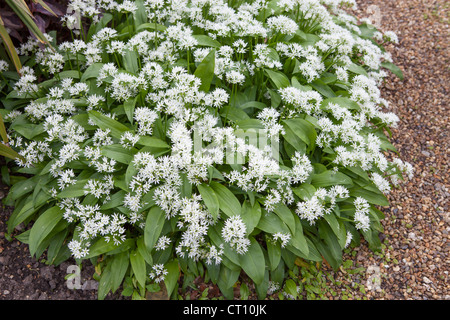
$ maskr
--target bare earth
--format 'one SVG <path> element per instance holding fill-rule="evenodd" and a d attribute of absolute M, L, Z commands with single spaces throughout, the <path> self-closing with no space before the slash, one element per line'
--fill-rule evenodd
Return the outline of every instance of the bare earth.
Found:
<path fill-rule="evenodd" d="M 449 243 L 450 219 L 448 201 L 449 195 L 449 154 L 450 146 L 448 117 L 450 113 L 448 93 L 449 75 L 449 3 L 445 0 L 359 0 L 358 16 L 371 18 L 379 22 L 382 29 L 397 32 L 400 44 L 387 47 L 395 62 L 403 71 L 405 78 L 402 82 L 392 74 L 381 89 L 385 98 L 391 102 L 390 110 L 400 117 L 400 124 L 393 132 L 392 142 L 398 150 L 401 158 L 413 164 L 415 171 L 414 179 L 393 190 L 389 196 L 390 206 L 382 209 L 386 216 L 383 222 L 385 232 L 381 236 L 384 248 L 381 254 L 374 254 L 365 243 L 347 253 L 344 259 L 352 261 L 336 273 L 324 265 L 323 270 L 326 275 L 326 296 L 330 299 L 421 300 L 450 300 L 449 275 Z M 6 220 L 12 210 L 0 207 L 0 300 L 72 300 L 96 299 L 96 289 L 88 286 L 78 290 L 68 290 L 65 278 L 67 269 L 73 262 L 68 262 L 56 267 L 47 265 L 30 257 L 27 246 L 15 240 L 10 242 L 5 239 Z M 82 270 L 81 284 L 88 284 L 94 271 L 93 266 L 87 264 Z M 106 299 L 121 299 L 120 294 L 110 295 Z M 6 195 L 7 189 L 0 189 L 0 199 Z"/>

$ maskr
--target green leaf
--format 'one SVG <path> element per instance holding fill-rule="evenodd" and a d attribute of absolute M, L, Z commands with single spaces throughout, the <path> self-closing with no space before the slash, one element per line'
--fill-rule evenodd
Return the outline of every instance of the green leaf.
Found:
<path fill-rule="evenodd" d="M 0 113 L 0 136 L 2 139 L 4 143 L 8 143 L 8 139 L 6 130 L 2 115 Z"/>
<path fill-rule="evenodd" d="M 133 119 L 135 107 L 137 101 L 137 97 L 133 98 L 131 98 L 124 102 L 123 107 L 124 105 L 124 110 L 130 123 L 133 124 Z"/>
<path fill-rule="evenodd" d="M 20 181 L 17 182 L 10 188 L 8 196 L 11 200 L 16 200 L 25 195 L 35 190 L 38 183 L 38 177 L 34 177 Z"/>
<path fill-rule="evenodd" d="M 105 65 L 102 63 L 95 63 L 91 65 L 84 71 L 84 72 L 80 79 L 80 82 L 84 82 L 89 79 L 93 78 L 97 78 L 100 72 L 100 69 Z"/>
<path fill-rule="evenodd" d="M 267 233 L 273 234 L 278 232 L 285 233 L 290 233 L 289 229 L 283 221 L 274 213 L 263 210 L 263 212 L 259 221 L 257 228 Z"/>
<path fill-rule="evenodd" d="M 131 73 L 132 74 L 137 74 L 139 71 L 139 62 L 138 64 L 139 55 L 138 53 L 134 51 L 128 50 L 122 56 L 125 70 Z"/>
<path fill-rule="evenodd" d="M 163 149 L 165 148 L 169 148 L 169 145 L 164 141 L 158 138 L 149 136 L 141 136 L 138 142 L 138 144 L 154 148 L 159 148 Z"/>
<path fill-rule="evenodd" d="M 214 190 L 219 202 L 219 208 L 229 217 L 236 215 L 240 215 L 241 211 L 241 205 L 239 201 L 236 197 L 228 188 L 217 182 L 211 182 L 210 186 Z"/>
<path fill-rule="evenodd" d="M 284 132 L 283 136 L 285 141 L 285 148 L 287 143 L 293 148 L 303 154 L 305 154 L 307 149 L 307 146 L 305 142 L 287 125 L 285 125 L 284 128 Z"/>
<path fill-rule="evenodd" d="M 37 197 L 35 201 L 33 201 L 33 196 L 31 195 L 26 198 L 24 205 L 19 207 L 15 208 L 7 223 L 8 223 L 8 233 L 12 233 L 15 227 L 16 227 L 30 217 L 40 209 L 47 201 L 51 197 L 43 191 L 41 191 Z"/>
<path fill-rule="evenodd" d="M 331 214 L 326 214 L 323 216 L 324 218 L 327 222 L 330 227 L 337 238 L 340 245 L 342 249 L 344 249 L 347 237 L 345 228 L 342 222 L 340 223 L 337 218 L 333 212 L 329 213 Z"/>
<path fill-rule="evenodd" d="M 134 18 L 135 28 L 139 27 L 139 26 L 144 24 L 147 23 L 148 20 L 146 12 L 146 9 L 144 5 L 144 0 L 136 0 L 135 3 L 138 9 L 133 13 Z"/>
<path fill-rule="evenodd" d="M 127 251 L 120 253 L 113 256 L 113 259 L 111 263 L 111 289 L 114 293 L 117 290 L 122 283 L 126 273 L 128 269 L 130 260 L 128 251 Z"/>
<path fill-rule="evenodd" d="M 35 222 L 32 227 L 30 232 L 29 241 L 29 248 L 31 256 L 35 254 L 37 249 L 46 236 L 51 232 L 63 217 L 63 212 L 58 206 L 54 206 L 45 211 Z"/>
<path fill-rule="evenodd" d="M 336 185 L 353 185 L 353 182 L 351 178 L 344 174 L 340 172 L 336 172 L 329 170 L 326 171 L 318 174 L 314 174 L 310 177 L 312 177 L 311 184 L 315 186 L 316 188 L 320 187 L 324 187 Z"/>
<path fill-rule="evenodd" d="M 255 108 L 261 110 L 262 110 L 268 107 L 267 106 L 265 103 L 257 101 L 249 101 L 239 106 L 239 108 L 244 109 L 251 108 Z"/>
<path fill-rule="evenodd" d="M 163 25 L 154 23 L 145 23 L 140 25 L 137 27 L 136 32 L 138 32 L 138 33 L 145 29 L 148 29 L 160 31 L 162 32 L 167 29 L 167 27 Z"/>
<path fill-rule="evenodd" d="M 313 148 L 315 144 L 317 133 L 313 125 L 309 121 L 299 118 L 292 118 L 294 119 L 283 120 L 283 123 L 287 125 L 301 140 L 309 146 L 309 150 Z"/>
<path fill-rule="evenodd" d="M 157 206 L 153 206 L 150 210 L 147 216 L 144 232 L 144 241 L 148 251 L 150 252 L 154 247 L 161 234 L 165 221 L 165 214 L 163 210 Z"/>
<path fill-rule="evenodd" d="M 205 184 L 201 184 L 197 186 L 199 192 L 206 206 L 213 217 L 216 220 L 219 216 L 219 201 L 213 189 L 209 186 Z"/>
<path fill-rule="evenodd" d="M 248 235 L 253 232 L 254 229 L 258 224 L 261 218 L 262 211 L 259 203 L 255 202 L 253 206 L 251 205 L 249 201 L 245 201 L 242 206 L 242 212 L 241 217 L 246 226 L 246 234 Z"/>
<path fill-rule="evenodd" d="M 0 156 L 4 156 L 11 159 L 20 159 L 24 160 L 24 158 L 11 148 L 5 145 L 0 143 Z"/>
<path fill-rule="evenodd" d="M 125 164 L 129 164 L 133 160 L 134 154 L 133 150 L 129 150 L 124 148 L 121 144 L 113 144 L 111 145 L 106 145 L 101 147 L 101 154 L 107 157 L 115 160 L 118 162 Z"/>
<path fill-rule="evenodd" d="M 337 238 L 334 234 L 329 225 L 323 220 L 319 220 L 317 224 L 318 225 L 319 237 L 324 240 L 325 244 L 319 239 L 313 240 L 316 247 L 319 251 L 333 268 L 336 271 L 342 263 L 342 249 Z"/>
<path fill-rule="evenodd" d="M 85 259 L 89 259 L 95 257 L 96 257 L 109 252 L 117 248 L 118 246 L 114 244 L 114 241 L 109 241 L 109 242 L 104 238 L 100 238 L 89 248 L 89 252 Z"/>
<path fill-rule="evenodd" d="M 176 258 L 165 265 L 165 267 L 168 273 L 165 277 L 165 278 L 164 282 L 167 290 L 168 295 L 170 298 L 175 289 L 180 275 L 180 271 L 178 261 Z"/>
<path fill-rule="evenodd" d="M 290 209 L 285 205 L 282 203 L 280 203 L 276 205 L 275 204 L 273 212 L 278 215 L 278 216 L 289 228 L 292 234 L 295 234 L 296 226 L 294 215 Z"/>
<path fill-rule="evenodd" d="M 360 110 L 360 108 L 357 102 L 353 101 L 346 97 L 329 97 L 331 98 L 324 99 L 321 103 L 321 107 L 322 109 L 326 109 L 328 105 L 328 104 L 332 103 L 351 110 Z"/>
<path fill-rule="evenodd" d="M 305 237 L 300 219 L 296 216 L 295 219 L 296 229 L 289 243 L 294 247 L 304 254 L 305 257 L 308 257 L 309 253 L 309 248 L 306 237 Z"/>
<path fill-rule="evenodd" d="M 78 181 L 74 184 L 69 186 L 64 189 L 59 193 L 58 193 L 57 197 L 61 199 L 62 198 L 71 198 L 80 197 L 84 195 L 85 195 L 85 191 L 84 187 L 89 179 L 83 179 Z"/>
<path fill-rule="evenodd" d="M 132 269 L 135 275 L 137 280 L 142 287 L 145 287 L 147 275 L 146 268 L 146 263 L 143 257 L 140 253 L 138 249 L 131 251 L 130 257 L 130 261 Z"/>
<path fill-rule="evenodd" d="M 197 67 L 197 68 L 194 73 L 195 76 L 201 80 L 201 85 L 199 88 L 201 91 L 208 92 L 212 81 L 214 76 L 215 62 L 215 49 L 212 49 L 210 52 Z"/>
<path fill-rule="evenodd" d="M 108 128 L 111 132 L 111 135 L 119 140 L 125 131 L 129 131 L 129 128 L 119 122 L 118 121 L 106 116 L 99 112 L 94 110 L 90 110 L 88 113 L 91 120 L 103 130 L 107 130 Z"/>
<path fill-rule="evenodd" d="M 310 83 L 309 83 L 314 89 L 327 98 L 336 97 L 336 95 L 332 89 L 320 79 L 317 79 Z"/>
<path fill-rule="evenodd" d="M 273 243 L 271 239 L 267 239 L 266 243 L 268 256 L 270 265 L 270 270 L 273 271 L 276 269 L 281 259 L 281 247 L 279 243 Z"/>
<path fill-rule="evenodd" d="M 354 63 L 353 63 L 348 66 L 348 70 L 356 74 L 363 75 L 367 76 L 368 75 L 366 70 L 363 67 L 358 65 Z"/>
<path fill-rule="evenodd" d="M 112 266 L 112 264 L 107 264 L 105 268 L 102 272 L 102 275 L 99 282 L 98 289 L 98 300 L 104 300 L 104 299 L 113 286 L 113 281 L 112 276 L 113 274 L 111 270 Z"/>
<path fill-rule="evenodd" d="M 196 39 L 198 43 L 199 46 L 204 46 L 216 48 L 220 48 L 221 47 L 221 43 L 219 41 L 215 40 L 210 37 L 206 35 L 192 35 L 192 37 Z"/>
<path fill-rule="evenodd" d="M 397 76 L 400 80 L 404 80 L 404 76 L 402 71 L 399 67 L 394 64 L 386 61 L 381 63 L 381 66 L 389 70 Z"/>
<path fill-rule="evenodd" d="M 221 292 L 224 296 L 226 299 L 230 300 L 234 298 L 233 290 L 233 286 L 237 281 L 239 277 L 240 273 L 240 268 L 238 269 L 230 269 L 222 265 L 220 269 L 219 275 L 219 279 L 217 283 L 218 286 Z"/>
<path fill-rule="evenodd" d="M 137 248 L 139 251 L 142 257 L 143 257 L 147 264 L 152 265 L 153 265 L 153 259 L 150 253 L 145 245 L 143 236 L 140 236 L 136 241 Z"/>
<path fill-rule="evenodd" d="M 24 137 L 30 140 L 31 140 L 36 136 L 44 132 L 45 132 L 44 125 L 42 124 L 37 124 L 39 125 L 33 124 L 15 124 L 17 125 L 12 125 L 11 128 L 12 129 Z"/>
<path fill-rule="evenodd" d="M 316 188 L 312 185 L 307 183 L 303 183 L 301 186 L 292 188 L 294 194 L 304 201 L 306 201 L 312 198 L 314 195 L 316 191 Z"/>
<path fill-rule="evenodd" d="M 124 198 L 126 194 L 127 193 L 123 190 L 119 190 L 119 191 L 110 196 L 110 200 L 103 204 L 100 208 L 100 210 L 106 210 L 115 208 L 123 204 Z"/>
<path fill-rule="evenodd" d="M 264 69 L 264 70 L 277 89 L 285 88 L 290 86 L 290 82 L 288 77 L 283 73 L 278 71 L 274 71 L 269 69 Z"/>
<path fill-rule="evenodd" d="M 355 197 L 361 197 L 365 199 L 370 203 L 375 205 L 384 206 L 389 206 L 389 202 L 384 194 L 382 194 L 379 190 L 375 190 L 375 187 L 373 190 L 369 190 L 365 188 L 356 187 L 348 190 L 351 192 L 349 192 L 350 196 Z"/>
<path fill-rule="evenodd" d="M 290 295 L 295 299 L 296 299 L 298 294 L 297 291 L 297 286 L 293 280 L 292 279 L 288 279 L 285 284 L 284 289 L 285 292 Z"/>

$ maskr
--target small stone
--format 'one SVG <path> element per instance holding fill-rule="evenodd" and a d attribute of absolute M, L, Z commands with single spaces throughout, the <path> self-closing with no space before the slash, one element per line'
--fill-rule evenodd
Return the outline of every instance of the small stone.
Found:
<path fill-rule="evenodd" d="M 425 276 L 423 278 L 424 283 L 429 284 L 433 282 L 428 278 Z"/>
<path fill-rule="evenodd" d="M 417 240 L 417 238 L 414 232 L 410 232 L 408 235 L 408 238 L 412 240 Z"/>

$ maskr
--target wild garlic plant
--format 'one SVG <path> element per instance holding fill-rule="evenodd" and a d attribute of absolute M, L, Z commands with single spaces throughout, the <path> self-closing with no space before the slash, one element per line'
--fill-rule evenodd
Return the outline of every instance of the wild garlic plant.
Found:
<path fill-rule="evenodd" d="M 178 285 L 185 287 L 198 275 L 217 283 L 225 297 L 232 298 L 234 285 L 242 269 L 255 284 L 260 299 L 266 295 L 270 283 L 282 283 L 286 270 L 292 267 L 297 257 L 311 261 L 326 261 L 336 269 L 342 263 L 342 250 L 351 244 L 358 245 L 362 235 L 374 250 L 380 246 L 379 235 L 383 213 L 376 207 L 389 205 L 385 196 L 401 179 L 412 176 L 412 166 L 398 158 L 387 136 L 399 120 L 395 113 L 387 112 L 388 102 L 381 97 L 379 86 L 388 69 L 401 76 L 381 41 L 397 39 L 391 31 L 383 32 L 366 23 L 360 23 L 343 9 L 357 6 L 353 0 L 197 0 L 72 0 L 62 21 L 72 36 L 72 41 L 57 43 L 55 31 L 46 35 L 56 51 L 44 48 L 32 39 L 17 48 L 25 62 L 19 78 L 5 79 L 12 87 L 1 99 L 4 106 L 1 112 L 7 124 L 10 144 L 23 158 L 10 165 L 12 173 L 26 174 L 15 178 L 6 202 L 16 207 L 8 222 L 9 234 L 22 222 L 33 222 L 31 229 L 16 236 L 29 244 L 31 255 L 39 256 L 48 248 L 47 261 L 58 264 L 72 256 L 79 262 L 88 258 L 102 266 L 98 298 L 118 289 L 124 278 L 132 278 L 136 296 L 143 296 L 147 283 L 164 281 L 170 295 L 176 296 Z M 179 272 L 183 272 L 184 283 L 178 284 Z"/>

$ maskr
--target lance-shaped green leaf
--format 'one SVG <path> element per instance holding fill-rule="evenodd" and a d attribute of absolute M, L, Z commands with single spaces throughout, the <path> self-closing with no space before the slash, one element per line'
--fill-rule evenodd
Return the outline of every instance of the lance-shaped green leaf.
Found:
<path fill-rule="evenodd" d="M 142 287 L 145 287 L 146 280 L 147 276 L 146 267 L 146 263 L 143 257 L 140 253 L 138 249 L 134 250 L 130 253 L 130 261 L 132 269 L 135 275 L 137 280 Z"/>
<path fill-rule="evenodd" d="M 113 256 L 113 259 L 111 263 L 111 273 L 112 271 L 111 280 L 111 290 L 114 292 L 118 289 L 122 282 L 128 269 L 130 261 L 128 250 L 124 252 L 120 253 Z"/>
<path fill-rule="evenodd" d="M 139 32 L 146 29 L 154 30 L 163 32 L 164 31 L 168 28 L 167 27 L 163 25 L 155 23 L 144 23 L 137 27 L 136 31 Z"/>
<path fill-rule="evenodd" d="M 178 261 L 179 260 L 175 259 L 165 264 L 165 267 L 168 273 L 165 277 L 164 281 L 167 291 L 169 297 L 172 297 L 171 296 L 175 289 L 180 275 L 180 271 Z"/>
<path fill-rule="evenodd" d="M 104 238 L 99 238 L 94 244 L 93 243 L 89 249 L 89 251 L 88 255 L 83 258 L 88 259 L 95 257 L 96 257 L 109 252 L 117 248 L 118 246 L 113 242 L 115 241 L 108 241 Z"/>
<path fill-rule="evenodd" d="M 29 241 L 29 246 L 31 257 L 35 254 L 37 249 L 41 243 L 45 238 L 54 228 L 63 217 L 63 211 L 58 206 L 54 206 L 45 211 L 35 222 L 32 227 L 30 232 Z"/>
<path fill-rule="evenodd" d="M 264 280 L 265 270 L 265 261 L 264 254 L 259 243 L 252 237 L 250 239 L 251 244 L 248 248 L 248 250 L 245 254 L 239 255 L 239 259 L 241 267 L 246 273 L 256 284 L 260 284 Z"/>
<path fill-rule="evenodd" d="M 81 77 L 80 82 L 84 82 L 89 79 L 93 78 L 97 78 L 99 74 L 100 70 L 104 65 L 103 63 L 95 63 L 91 65 L 86 69 Z"/>
<path fill-rule="evenodd" d="M 305 143 L 309 146 L 314 145 L 317 136 L 317 132 L 316 132 L 314 127 L 311 123 L 306 120 L 299 118 L 295 118 L 291 119 L 283 120 L 284 125 L 289 127 L 292 131 L 296 135 Z"/>
<path fill-rule="evenodd" d="M 202 61 L 197 67 L 196 71 L 195 69 L 194 75 L 200 79 L 201 81 L 201 85 L 199 89 L 205 92 L 208 92 L 212 81 L 214 76 L 215 62 L 215 49 L 212 49 L 210 52 Z"/>
<path fill-rule="evenodd" d="M 386 62 L 382 62 L 381 65 L 382 67 L 387 69 L 391 71 L 393 73 L 401 80 L 405 79 L 402 71 L 399 67 L 394 64 L 390 62 L 384 61 Z"/>
<path fill-rule="evenodd" d="M 1 18 L 0 19 L 0 37 L 1 37 L 9 55 L 15 67 L 17 72 L 19 73 L 22 67 L 22 64 L 20 60 L 14 45 L 7 31 Z"/>
<path fill-rule="evenodd" d="M 213 189 L 209 186 L 205 184 L 201 184 L 197 186 L 199 192 L 208 210 L 215 220 L 219 217 L 219 201 Z"/>
<path fill-rule="evenodd" d="M 111 145 L 106 145 L 101 147 L 101 154 L 107 157 L 115 160 L 121 163 L 128 164 L 133 160 L 133 157 L 137 150 L 133 148 L 132 150 L 128 150 L 123 147 L 122 145 L 118 144 L 113 144 Z"/>
<path fill-rule="evenodd" d="M 25 160 L 23 156 L 20 155 L 10 147 L 0 143 L 0 156 L 4 156 L 11 159 L 18 159 Z"/>
<path fill-rule="evenodd" d="M 340 172 L 336 172 L 328 170 L 319 174 L 313 174 L 312 177 L 311 184 L 315 186 L 316 187 L 325 187 L 335 185 L 353 185 L 353 182 L 351 178 L 344 174 Z"/>
<path fill-rule="evenodd" d="M 4 143 L 8 143 L 8 139 L 6 130 L 2 115 L 0 113 L 0 136 L 2 139 Z"/>
<path fill-rule="evenodd" d="M 94 110 L 90 110 L 89 112 L 89 116 L 91 120 L 103 130 L 107 130 L 108 128 L 111 132 L 111 135 L 116 138 L 120 139 L 122 135 L 125 131 L 129 131 L 129 128 L 117 121 L 107 116 L 106 116 L 99 112 Z"/>
<path fill-rule="evenodd" d="M 219 41 L 215 40 L 210 37 L 206 35 L 193 35 L 192 37 L 196 39 L 198 43 L 199 46 L 204 46 L 216 48 L 220 48 L 221 47 L 221 43 Z"/>
<path fill-rule="evenodd" d="M 259 203 L 255 202 L 253 207 L 249 201 L 245 201 L 242 206 L 242 212 L 241 217 L 246 226 L 246 234 L 248 235 L 253 232 L 254 229 L 258 224 L 261 218 L 262 211 Z"/>
<path fill-rule="evenodd" d="M 138 142 L 138 144 L 140 144 L 149 147 L 155 148 L 159 148 L 163 149 L 165 148 L 169 148 L 169 145 L 164 141 L 158 138 L 150 136 L 141 136 Z"/>
<path fill-rule="evenodd" d="M 296 225 L 293 212 L 284 204 L 282 203 L 278 203 L 280 204 L 275 205 L 273 212 L 288 226 L 292 234 L 295 234 Z"/>
<path fill-rule="evenodd" d="M 235 215 L 239 215 L 241 212 L 241 205 L 239 201 L 236 197 L 233 192 L 232 192 L 226 187 L 219 183 L 212 181 L 210 185 L 215 192 L 219 202 L 219 207 L 226 215 L 230 217 Z"/>
<path fill-rule="evenodd" d="M 147 217 L 144 232 L 144 242 L 146 246 L 148 251 L 151 251 L 154 247 L 161 234 L 165 221 L 165 214 L 163 210 L 158 206 L 154 206 L 149 210 Z"/>
<path fill-rule="evenodd" d="M 266 69 L 264 70 L 277 89 L 285 88 L 286 87 L 290 86 L 290 82 L 288 77 L 283 73 L 278 71 L 274 71 L 269 69 Z"/>

